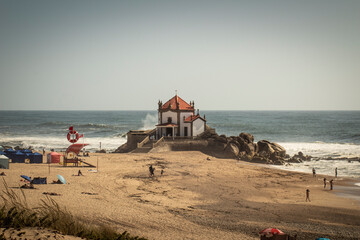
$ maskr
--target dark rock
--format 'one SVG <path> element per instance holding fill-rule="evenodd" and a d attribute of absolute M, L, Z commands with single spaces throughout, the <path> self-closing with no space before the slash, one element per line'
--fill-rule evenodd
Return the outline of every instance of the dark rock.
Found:
<path fill-rule="evenodd" d="M 244 151 L 249 155 L 252 157 L 254 156 L 257 151 L 257 144 L 256 144 L 252 142 L 247 139 L 245 139 L 249 137 L 246 136 L 250 135 L 252 138 L 252 135 L 250 134 L 245 135 L 245 133 L 241 133 L 239 137 L 235 137 L 233 138 L 235 142 L 236 142 L 238 146 L 240 151 Z M 245 138 L 242 137 L 243 136 L 245 136 Z"/>
<path fill-rule="evenodd" d="M 223 143 L 227 143 L 227 139 L 225 135 L 222 135 L 218 136 L 214 139 L 217 141 Z"/>
<path fill-rule="evenodd" d="M 300 163 L 303 161 L 301 159 L 295 158 L 291 158 L 286 161 L 289 163 Z"/>
<path fill-rule="evenodd" d="M 244 139 L 246 143 L 253 143 L 254 141 L 254 136 L 248 133 L 240 133 L 239 136 L 240 138 Z"/>
<path fill-rule="evenodd" d="M 251 161 L 251 162 L 258 163 L 265 163 L 265 164 L 269 162 L 269 159 L 259 156 L 254 156 Z"/>
<path fill-rule="evenodd" d="M 269 155 L 273 153 L 274 152 L 275 152 L 273 148 L 271 147 L 271 143 L 269 141 L 265 140 L 262 140 L 257 142 L 259 148 L 259 152 L 263 152 Z"/>
<path fill-rule="evenodd" d="M 276 160 L 273 160 L 273 164 L 276 165 L 285 165 L 286 164 L 284 160 L 285 159 L 280 158 Z"/>
<path fill-rule="evenodd" d="M 286 156 L 286 152 L 285 148 L 280 145 L 276 143 L 272 143 L 266 140 L 262 140 L 257 143 L 259 152 L 262 152 L 262 155 L 266 155 L 270 156 L 275 153 L 277 156 L 284 157 Z"/>
<path fill-rule="evenodd" d="M 286 156 L 286 152 L 285 148 L 280 145 L 276 143 L 271 143 L 271 146 L 275 152 L 276 152 L 278 156 L 284 157 Z"/>
<path fill-rule="evenodd" d="M 239 151 L 238 157 L 241 159 L 245 157 L 247 155 L 245 151 L 241 151 L 240 153 Z"/>
<path fill-rule="evenodd" d="M 303 161 L 308 161 L 312 159 L 312 157 L 308 155 L 305 156 L 302 152 L 298 152 L 300 153 L 294 155 L 291 159 L 293 160 L 302 162 Z"/>
<path fill-rule="evenodd" d="M 224 153 L 225 157 L 232 158 L 236 158 L 234 159 L 238 158 L 239 153 L 239 149 L 237 145 L 232 142 L 228 144 L 227 144 L 224 150 Z"/>

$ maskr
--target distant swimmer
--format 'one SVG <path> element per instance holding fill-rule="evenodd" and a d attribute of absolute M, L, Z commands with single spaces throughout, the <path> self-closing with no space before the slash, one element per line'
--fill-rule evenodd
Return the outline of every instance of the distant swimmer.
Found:
<path fill-rule="evenodd" d="M 309 194 L 310 190 L 308 189 L 306 189 L 306 203 L 307 201 L 311 202 L 310 199 Z"/>
<path fill-rule="evenodd" d="M 337 166 L 335 169 L 335 176 L 337 179 L 337 173 L 338 175 L 337 170 Z"/>
<path fill-rule="evenodd" d="M 312 169 L 313 175 L 313 177 L 316 177 L 316 172 L 315 168 Z"/>
<path fill-rule="evenodd" d="M 326 178 L 324 178 L 323 182 L 324 180 L 324 188 L 326 188 Z"/>

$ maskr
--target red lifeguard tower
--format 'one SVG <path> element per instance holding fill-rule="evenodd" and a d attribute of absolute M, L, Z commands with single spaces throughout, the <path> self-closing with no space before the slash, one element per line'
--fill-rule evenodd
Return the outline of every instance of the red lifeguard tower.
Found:
<path fill-rule="evenodd" d="M 73 126 L 71 126 L 67 135 L 68 142 L 73 143 L 73 144 L 68 147 L 65 153 L 63 165 L 66 166 L 70 163 L 75 165 L 77 167 L 79 164 L 79 162 L 82 163 L 88 167 L 95 167 L 95 166 L 86 162 L 78 157 L 81 150 L 81 149 L 89 144 L 84 143 L 82 144 L 76 143 L 79 139 L 79 138 L 83 137 L 83 134 L 80 135 L 77 131 L 74 130 Z"/>

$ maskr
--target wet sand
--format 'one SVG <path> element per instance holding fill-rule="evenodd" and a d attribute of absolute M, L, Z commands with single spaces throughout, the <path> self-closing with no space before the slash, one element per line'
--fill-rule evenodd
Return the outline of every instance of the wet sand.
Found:
<path fill-rule="evenodd" d="M 319 175 L 315 178 L 310 174 L 285 171 L 234 160 L 213 158 L 198 152 L 168 152 L 166 153 L 132 154 L 95 154 L 83 159 L 95 165 L 99 162 L 98 172 L 91 172 L 86 167 L 62 167 L 57 164 L 51 165 L 50 172 L 47 164 L 11 164 L 9 170 L 2 170 L 8 175 L 3 178 L 14 191 L 21 192 L 16 188 L 23 184 L 19 175 L 24 174 L 33 177 L 47 177 L 49 184 L 59 174 L 65 177 L 67 184 L 63 185 L 53 184 L 35 185 L 36 189 L 25 189 L 26 198 L 31 206 L 37 206 L 45 196 L 42 192 L 54 192 L 61 196 L 52 196 L 60 205 L 71 211 L 75 215 L 93 224 L 106 224 L 122 232 L 126 230 L 132 234 L 152 239 L 259 239 L 258 232 L 267 227 L 274 227 L 292 235 L 297 234 L 299 239 L 314 239 L 318 237 L 328 237 L 332 239 L 360 239 L 360 206 L 357 200 L 338 195 L 340 186 L 351 186 L 352 180 L 342 178 L 334 179 L 334 192 L 323 188 L 323 176 Z M 155 168 L 155 176 L 150 178 L 148 169 L 151 163 Z M 310 189 L 310 202 L 305 201 L 305 189 Z M 74 176 L 80 169 L 85 176 Z M 159 175 L 162 168 L 165 175 Z"/>

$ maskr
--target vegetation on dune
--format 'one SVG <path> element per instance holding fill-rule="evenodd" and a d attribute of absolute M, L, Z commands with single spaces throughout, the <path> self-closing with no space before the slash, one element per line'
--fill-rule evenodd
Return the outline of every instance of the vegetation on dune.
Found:
<path fill-rule="evenodd" d="M 46 200 L 41 200 L 41 206 L 34 208 L 32 208 L 27 204 L 26 197 L 23 190 L 21 188 L 21 194 L 17 194 L 7 186 L 6 182 L 4 180 L 3 184 L 5 188 L 0 196 L 3 201 L 0 206 L 0 226 L 4 228 L 42 227 L 56 230 L 65 235 L 71 235 L 88 239 L 121 240 L 147 240 L 143 238 L 131 236 L 128 232 L 118 233 L 109 227 L 103 225 L 101 226 L 90 225 L 75 217 L 65 209 L 61 208 L 56 201 L 46 195 Z"/>

